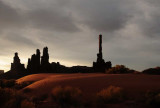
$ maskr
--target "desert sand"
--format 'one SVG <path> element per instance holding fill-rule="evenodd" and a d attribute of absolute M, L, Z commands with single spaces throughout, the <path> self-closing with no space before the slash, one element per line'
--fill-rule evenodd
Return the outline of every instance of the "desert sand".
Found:
<path fill-rule="evenodd" d="M 93 96 L 98 92 L 103 89 L 106 88 L 111 85 L 116 86 L 122 87 L 126 92 L 127 95 L 132 98 L 138 98 L 143 96 L 148 90 L 153 91 L 160 90 L 160 76 L 156 75 L 152 75 L 134 74 L 106 74 L 96 73 L 88 74 L 84 74 L 78 73 L 80 74 L 35 74 L 27 76 L 24 77 L 17 80 L 17 83 L 20 83 L 28 81 L 32 81 L 35 82 L 25 88 L 27 88 L 33 89 L 32 90 L 30 94 L 31 95 L 35 95 L 50 94 L 53 88 L 57 86 L 69 86 L 76 87 L 82 90 L 83 93 L 85 98 Z"/>

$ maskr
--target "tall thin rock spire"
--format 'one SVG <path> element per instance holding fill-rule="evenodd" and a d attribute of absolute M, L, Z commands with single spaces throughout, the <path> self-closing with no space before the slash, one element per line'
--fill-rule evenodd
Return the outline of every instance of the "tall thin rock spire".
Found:
<path fill-rule="evenodd" d="M 105 62 L 104 58 L 103 60 L 102 46 L 102 36 L 100 33 L 99 38 L 99 53 L 97 55 L 97 61 L 95 62 L 93 62 L 93 68 L 94 72 L 104 72 L 108 69 L 111 68 L 111 64 L 112 65 L 110 61 L 109 62 Z"/>
<path fill-rule="evenodd" d="M 45 47 L 43 50 L 43 55 L 41 61 L 41 65 L 48 64 L 49 62 L 49 56 L 48 51 L 48 47 Z"/>

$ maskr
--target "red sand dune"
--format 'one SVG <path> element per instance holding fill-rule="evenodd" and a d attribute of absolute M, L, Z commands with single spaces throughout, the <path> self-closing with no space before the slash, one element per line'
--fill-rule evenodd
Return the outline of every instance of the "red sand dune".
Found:
<path fill-rule="evenodd" d="M 27 81 L 34 81 L 34 83 L 26 87 L 27 88 L 29 88 L 34 89 L 31 92 L 32 95 L 38 95 L 46 93 L 50 93 L 53 88 L 57 86 L 70 86 L 80 88 L 84 94 L 84 96 L 89 97 L 94 95 L 99 91 L 111 85 L 116 86 L 122 87 L 126 92 L 128 96 L 135 98 L 138 98 L 148 90 L 160 90 L 160 76 L 156 75 L 152 75 L 134 74 L 104 74 L 98 73 L 88 74 L 84 74 L 78 73 L 80 74 L 35 74 L 27 76 L 24 77 L 17 80 L 18 83 L 21 83 Z"/>

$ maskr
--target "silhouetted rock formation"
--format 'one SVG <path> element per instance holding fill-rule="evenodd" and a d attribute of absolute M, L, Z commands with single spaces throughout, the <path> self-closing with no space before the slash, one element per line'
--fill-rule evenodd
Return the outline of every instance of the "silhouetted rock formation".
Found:
<path fill-rule="evenodd" d="M 32 59 L 28 59 L 27 71 L 29 74 L 40 73 L 81 73 L 79 72 L 85 73 L 92 72 L 92 67 L 83 66 L 79 66 L 67 67 L 62 65 L 58 62 L 55 62 L 49 63 L 49 58 L 48 49 L 46 46 L 43 50 L 43 54 L 40 61 L 40 51 L 38 48 L 35 55 L 34 53 L 31 58 Z"/>
<path fill-rule="evenodd" d="M 30 57 L 28 60 L 27 71 L 31 73 L 39 73 L 40 69 L 40 51 L 38 48 L 36 51 L 36 54 L 34 54 L 31 56 L 31 60 Z"/>
<path fill-rule="evenodd" d="M 73 66 L 69 68 L 69 73 L 92 73 L 93 72 L 92 67 L 82 66 Z"/>
<path fill-rule="evenodd" d="M 13 63 L 11 63 L 11 67 L 10 71 L 6 72 L 5 73 L 0 75 L 0 79 L 16 79 L 22 77 L 29 74 L 26 73 L 26 70 L 23 63 L 22 65 L 18 56 L 18 53 L 15 53 L 15 55 L 13 59 Z"/>
<path fill-rule="evenodd" d="M 82 66 L 77 66 L 67 67 L 63 65 L 61 65 L 58 61 L 57 63 L 53 62 L 52 62 L 51 66 L 52 68 L 52 72 L 55 73 L 89 73 L 93 72 L 93 71 L 92 67 Z"/>
<path fill-rule="evenodd" d="M 59 62 L 55 62 L 49 63 L 49 58 L 48 49 L 46 46 L 43 50 L 43 54 L 40 60 L 40 51 L 38 48 L 35 55 L 34 53 L 31 57 L 31 59 L 29 58 L 28 60 L 27 71 L 29 74 L 42 73 L 80 73 L 80 72 L 84 73 L 93 72 L 92 67 L 83 66 L 79 66 L 67 67 L 63 65 L 62 66 Z"/>
<path fill-rule="evenodd" d="M 28 58 L 27 71 L 31 71 L 31 60 L 32 59 Z"/>
<path fill-rule="evenodd" d="M 44 73 L 90 73 L 94 71 L 95 72 L 103 72 L 108 69 L 111 68 L 111 64 L 112 65 L 110 61 L 109 62 L 105 62 L 103 58 L 102 49 L 102 35 L 99 35 L 99 53 L 97 55 L 97 61 L 95 62 L 93 62 L 93 67 L 82 66 L 78 66 L 68 67 L 61 65 L 58 61 L 57 63 L 55 62 L 49 63 L 49 58 L 48 47 L 44 47 L 43 52 L 43 53 L 42 57 L 39 49 L 36 50 L 36 54 L 34 54 L 28 59 L 27 70 L 25 74 L 29 74 Z M 14 61 L 11 65 L 11 71 L 20 71 L 25 70 L 24 66 L 25 65 L 20 63 L 20 60 L 18 56 L 18 53 L 15 53 Z"/>
<path fill-rule="evenodd" d="M 97 55 L 97 61 L 95 62 L 93 62 L 93 67 L 81 66 L 65 67 L 67 66 L 61 65 L 58 61 L 57 63 L 55 62 L 50 63 L 49 60 L 48 46 L 43 49 L 43 53 L 42 57 L 39 49 L 36 50 L 36 54 L 33 54 L 28 60 L 27 68 L 25 70 L 24 64 L 21 64 L 19 57 L 18 58 L 18 53 L 15 53 L 14 59 L 12 64 L 11 62 L 11 70 L 5 73 L 4 75 L 0 76 L 0 78 L 19 78 L 25 75 L 31 74 L 42 73 L 90 73 L 94 71 L 95 72 L 103 72 L 107 69 L 111 68 L 111 64 L 112 65 L 110 61 L 109 62 L 105 62 L 103 58 L 102 49 L 102 35 L 99 35 L 99 53 Z"/>
<path fill-rule="evenodd" d="M 31 57 L 31 72 L 37 73 L 36 70 L 36 55 L 34 53 Z"/>
<path fill-rule="evenodd" d="M 43 56 L 41 58 L 41 71 L 48 72 L 52 71 L 51 70 L 51 66 L 49 62 L 49 56 L 48 51 L 48 47 L 45 47 L 43 50 Z"/>
<path fill-rule="evenodd" d="M 110 61 L 106 62 L 104 61 L 102 51 L 102 35 L 99 35 L 99 53 L 97 55 L 97 61 L 95 62 L 93 62 L 93 68 L 94 72 L 105 72 L 105 70 L 107 70 L 112 67 L 112 65 Z"/>
<path fill-rule="evenodd" d="M 11 71 L 24 71 L 25 69 L 24 64 L 22 64 L 21 65 L 20 60 L 18 56 L 18 53 L 15 53 L 15 55 L 13 59 L 13 63 L 11 63 Z"/>
<path fill-rule="evenodd" d="M 31 60 L 29 57 L 28 61 L 27 70 L 29 73 L 36 73 L 47 72 L 51 72 L 52 71 L 51 64 L 49 62 L 49 58 L 48 49 L 46 46 L 43 50 L 43 56 L 42 57 L 40 56 L 41 54 L 39 49 L 36 50 L 36 54 L 34 54 L 31 56 Z"/>
<path fill-rule="evenodd" d="M 61 66 L 59 62 L 55 63 L 57 62 L 52 62 L 51 64 L 52 72 L 55 73 L 60 73 L 61 70 L 59 69 L 63 68 L 62 64 Z"/>
<path fill-rule="evenodd" d="M 41 54 L 39 49 L 37 49 L 36 52 L 36 61 L 37 67 L 36 65 L 37 71 L 39 71 L 40 67 L 40 54 Z"/>
<path fill-rule="evenodd" d="M 43 50 L 43 56 L 40 58 L 42 58 L 41 61 L 41 65 L 44 65 L 49 64 L 49 60 L 48 47 L 45 47 Z"/>

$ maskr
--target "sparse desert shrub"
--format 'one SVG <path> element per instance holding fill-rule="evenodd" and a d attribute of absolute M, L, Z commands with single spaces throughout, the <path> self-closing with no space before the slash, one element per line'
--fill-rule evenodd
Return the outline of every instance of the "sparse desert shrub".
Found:
<path fill-rule="evenodd" d="M 32 91 L 32 89 L 30 88 L 24 88 L 23 91 L 23 93 L 28 93 Z"/>
<path fill-rule="evenodd" d="M 17 98 L 13 98 L 9 99 L 5 105 L 4 104 L 3 108 L 22 108 L 20 107 L 21 103 L 22 100 L 17 100 Z"/>
<path fill-rule="evenodd" d="M 36 108 L 37 108 L 38 105 L 39 107 L 39 103 L 43 102 L 42 103 L 48 98 L 48 94 L 41 94 L 43 95 L 34 96 L 30 97 L 30 100 L 34 103 Z"/>
<path fill-rule="evenodd" d="M 107 74 L 120 74 L 131 73 L 136 72 L 134 70 L 130 70 L 130 69 L 123 65 L 116 65 L 116 66 L 111 68 L 106 71 Z"/>
<path fill-rule="evenodd" d="M 15 86 L 16 83 L 15 80 L 10 79 L 12 80 L 1 79 L 0 82 L 0 87 L 5 88 L 10 88 L 14 86 Z"/>
<path fill-rule="evenodd" d="M 155 92 L 147 91 L 146 95 L 145 96 L 146 100 L 146 104 L 151 106 L 155 108 L 160 108 L 160 92 Z"/>
<path fill-rule="evenodd" d="M 21 92 L 14 90 L 16 89 L 6 88 L 0 88 L 0 108 L 24 108 L 22 107 L 21 106 L 22 101 L 29 99 L 28 98 L 24 96 L 25 95 Z M 25 108 L 27 108 L 26 106 Z M 30 108 L 29 106 L 28 108 Z"/>
<path fill-rule="evenodd" d="M 17 83 L 16 82 L 15 88 L 17 89 L 21 89 L 33 83 L 34 82 L 28 81 L 27 82 Z"/>
<path fill-rule="evenodd" d="M 41 96 L 37 97 L 37 100 L 42 101 L 43 101 L 48 98 L 48 94 L 42 94 L 44 95 L 39 95 Z"/>
<path fill-rule="evenodd" d="M 3 108 L 19 108 L 17 104 L 16 99 L 10 98 L 3 106 Z"/>
<path fill-rule="evenodd" d="M 160 67 L 155 67 L 157 68 L 150 68 L 142 71 L 142 73 L 147 74 L 156 75 L 160 75 Z"/>
<path fill-rule="evenodd" d="M 97 93 L 97 102 L 100 103 L 104 104 L 111 103 L 115 103 L 123 101 L 125 99 L 124 94 L 124 90 L 122 88 L 113 86 L 110 86 L 106 89 L 104 89 Z"/>
<path fill-rule="evenodd" d="M 76 106 L 80 105 L 81 97 L 82 94 L 80 89 L 71 87 L 55 87 L 52 91 L 52 92 L 51 96 L 52 94 L 52 99 L 59 105 L 63 107 L 64 106 Z"/>
<path fill-rule="evenodd" d="M 10 88 L 14 86 L 16 82 L 14 81 L 16 80 L 6 80 L 5 83 L 5 87 Z"/>
<path fill-rule="evenodd" d="M 29 101 L 25 99 L 15 98 L 10 99 L 6 104 L 5 104 L 3 108 L 35 108 L 33 102 Z"/>
<path fill-rule="evenodd" d="M 14 90 L 14 94 L 13 92 L 12 96 L 10 96 L 10 97 L 3 107 L 4 108 L 21 108 L 21 102 L 26 99 L 27 99 L 24 95 L 23 93 L 19 92 Z"/>
<path fill-rule="evenodd" d="M 7 88 L 2 89 L 4 88 L 0 88 L 0 106 L 2 106 L 8 101 L 15 95 L 15 91 L 14 90 Z"/>
<path fill-rule="evenodd" d="M 42 94 L 44 95 L 34 96 L 29 99 L 33 101 L 31 102 L 37 103 L 43 101 L 44 101 L 48 98 L 48 94 Z"/>
<path fill-rule="evenodd" d="M 35 108 L 35 107 L 34 103 L 27 100 L 25 100 L 21 102 L 21 108 Z"/>

